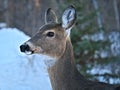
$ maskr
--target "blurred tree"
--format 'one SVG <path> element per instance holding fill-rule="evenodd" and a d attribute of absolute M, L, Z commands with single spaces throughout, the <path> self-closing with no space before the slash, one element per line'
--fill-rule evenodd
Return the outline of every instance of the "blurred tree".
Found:
<path fill-rule="evenodd" d="M 54 0 L 49 0 L 51 1 L 45 0 L 0 0 L 0 21 L 5 22 L 9 25 L 7 26 L 14 27 L 18 28 L 26 33 L 26 34 L 31 36 L 35 34 L 40 26 L 44 24 L 44 16 L 46 9 L 50 8 L 48 7 L 54 8 L 55 12 L 56 11 L 58 7 L 57 6 L 57 2 Z"/>

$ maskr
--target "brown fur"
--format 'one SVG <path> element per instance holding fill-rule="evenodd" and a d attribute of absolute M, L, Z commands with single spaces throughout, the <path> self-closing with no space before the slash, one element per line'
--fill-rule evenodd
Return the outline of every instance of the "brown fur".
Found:
<path fill-rule="evenodd" d="M 64 48 L 66 48 L 64 53 L 63 56 L 60 57 L 57 61 L 54 66 L 50 67 L 48 70 L 51 82 L 53 89 L 54 90 L 115 90 L 115 86 L 113 85 L 102 83 L 90 81 L 84 78 L 78 71 L 75 64 L 73 52 L 72 47 L 72 45 L 69 39 L 67 39 L 66 43 L 66 47 Z"/>

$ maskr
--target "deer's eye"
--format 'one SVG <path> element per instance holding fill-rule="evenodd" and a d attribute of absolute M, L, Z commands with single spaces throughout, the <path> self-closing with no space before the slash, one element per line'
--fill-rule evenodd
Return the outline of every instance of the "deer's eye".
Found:
<path fill-rule="evenodd" d="M 49 37 L 54 37 L 54 32 L 48 32 L 47 35 Z"/>

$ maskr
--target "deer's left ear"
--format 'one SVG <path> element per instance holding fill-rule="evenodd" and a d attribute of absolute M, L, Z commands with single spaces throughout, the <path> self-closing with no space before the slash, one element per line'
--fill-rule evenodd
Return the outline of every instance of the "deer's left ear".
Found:
<path fill-rule="evenodd" d="M 76 12 L 74 7 L 73 6 L 69 6 L 64 12 L 62 16 L 62 27 L 66 30 L 68 31 L 66 31 L 69 35 L 70 33 L 70 31 L 74 25 L 76 21 Z"/>
<path fill-rule="evenodd" d="M 45 24 L 50 23 L 58 23 L 57 17 L 54 11 L 50 8 L 46 11 L 45 16 Z"/>

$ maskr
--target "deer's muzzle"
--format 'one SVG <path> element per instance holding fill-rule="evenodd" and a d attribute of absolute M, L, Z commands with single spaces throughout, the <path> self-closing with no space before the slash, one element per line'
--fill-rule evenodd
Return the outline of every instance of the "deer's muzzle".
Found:
<path fill-rule="evenodd" d="M 29 46 L 30 45 L 24 44 L 20 46 L 20 50 L 21 52 L 28 53 L 28 51 L 30 55 L 31 54 L 35 52 L 31 50 Z"/>

